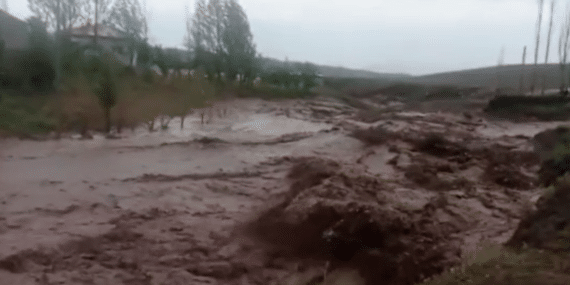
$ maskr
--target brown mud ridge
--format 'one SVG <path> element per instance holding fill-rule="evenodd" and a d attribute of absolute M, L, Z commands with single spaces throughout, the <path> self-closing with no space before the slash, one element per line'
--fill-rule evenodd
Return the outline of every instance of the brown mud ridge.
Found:
<path fill-rule="evenodd" d="M 221 268 L 219 272 L 203 272 L 202 276 L 192 275 L 189 271 L 198 269 L 189 268 L 190 264 L 196 264 L 201 261 L 207 260 L 212 250 L 196 241 L 191 232 L 187 232 L 181 227 L 162 228 L 161 231 L 175 236 L 165 241 L 166 234 L 161 235 L 162 240 L 158 240 L 137 231 L 137 227 L 144 223 L 166 221 L 169 217 L 184 214 L 172 211 L 167 212 L 155 208 L 145 213 L 128 212 L 111 221 L 115 228 L 100 236 L 80 238 L 63 244 L 56 248 L 28 250 L 3 258 L 0 262 L 0 268 L 12 273 L 29 273 L 30 284 L 215 284 L 216 280 L 205 275 L 228 278 L 234 276 L 231 267 L 218 262 L 217 268 Z"/>
<path fill-rule="evenodd" d="M 570 252 L 570 206 L 570 180 L 566 174 L 570 171 L 570 154 L 568 154 L 568 146 L 570 138 L 570 128 L 560 126 L 556 128 L 544 131 L 536 135 L 533 139 L 534 146 L 541 155 L 542 163 L 539 172 L 539 180 L 546 186 L 552 186 L 540 198 L 536 203 L 537 209 L 521 221 L 517 230 L 506 245 L 518 249 L 526 246 L 558 252 Z M 566 148 L 566 153 L 555 153 L 556 148 L 561 146 Z"/>
<path fill-rule="evenodd" d="M 443 173 L 453 174 L 474 167 L 483 167 L 484 175 L 480 178 L 484 181 L 513 189 L 531 189 L 539 184 L 530 169 L 540 163 L 539 157 L 533 151 L 514 150 L 507 147 L 479 140 L 475 138 L 470 138 L 470 143 L 451 141 L 444 136 L 448 134 L 416 131 L 412 133 L 408 132 L 394 132 L 380 126 L 378 127 L 354 131 L 352 135 L 370 145 L 374 145 L 390 143 L 392 151 L 398 153 L 389 163 L 398 168 L 398 160 L 403 155 L 396 145 L 398 140 L 411 146 L 410 150 L 416 155 L 404 154 L 412 160 L 410 164 L 400 168 L 404 173 L 407 179 L 414 182 L 419 186 L 434 190 L 438 189 L 442 190 L 463 189 L 473 186 L 464 176 L 457 176 L 451 181 L 444 181 L 440 179 L 438 174 Z"/>
<path fill-rule="evenodd" d="M 454 172 L 449 164 L 430 164 L 426 159 L 420 164 L 413 164 L 406 171 L 405 177 L 432 192 L 425 192 L 422 200 L 421 190 L 417 190 L 417 201 L 407 201 L 412 205 L 396 206 L 393 201 L 404 202 L 394 185 L 364 173 L 345 174 L 350 172 L 337 162 L 314 158 L 304 158 L 293 166 L 287 177 L 292 182 L 289 191 L 279 196 L 274 205 L 260 214 L 258 218 L 246 226 L 247 231 L 264 243 L 269 244 L 276 255 L 305 260 L 330 261 L 329 271 L 349 268 L 356 269 L 368 284 L 414 284 L 458 264 L 462 253 L 463 239 L 466 233 L 478 227 L 478 220 L 484 216 L 469 216 L 468 212 L 477 213 L 479 206 L 500 212 L 505 220 L 520 217 L 520 213 L 501 207 L 501 200 L 520 199 L 516 193 L 507 191 L 503 197 L 487 192 L 474 190 L 475 183 L 464 179 L 454 186 L 437 179 L 436 172 Z M 489 167 L 499 167 L 505 163 L 535 165 L 534 156 L 508 151 L 490 153 L 480 150 L 472 154 L 480 159 L 491 159 Z M 419 151 L 438 150 L 436 154 L 450 158 L 466 153 L 448 150 L 455 144 L 429 136 L 419 144 Z M 532 178 L 526 178 L 527 183 L 503 181 L 501 175 L 509 176 L 518 172 L 506 170 L 488 178 L 492 182 L 508 188 L 530 189 Z M 314 275 L 313 282 L 322 282 L 327 273 Z M 428 148 L 427 144 L 435 144 L 436 148 Z M 471 208 L 462 212 L 461 207 Z M 453 190 L 460 190 L 452 194 Z"/>
<path fill-rule="evenodd" d="M 243 178 L 256 177 L 263 175 L 259 172 L 243 172 L 237 173 L 219 172 L 221 173 L 205 174 L 191 174 L 181 175 L 173 176 L 175 175 L 153 174 L 144 174 L 139 177 L 123 179 L 122 182 L 136 182 L 140 183 L 151 182 L 169 182 L 185 180 L 193 180 L 216 179 Z"/>
<path fill-rule="evenodd" d="M 542 162 L 539 172 L 539 176 L 540 182 L 546 186 L 554 184 L 559 177 L 563 176 L 570 171 L 570 152 L 568 151 L 570 148 L 570 127 L 566 126 L 559 126 L 556 128 L 543 131 L 534 136 L 532 140 L 534 147 L 541 158 Z M 562 153 L 554 153 L 557 151 Z M 565 149 L 565 151 L 560 150 Z"/>
<path fill-rule="evenodd" d="M 273 145 L 282 144 L 300 141 L 311 137 L 316 134 L 313 132 L 299 132 L 297 133 L 285 134 L 275 138 L 261 141 L 248 141 L 237 143 L 231 143 L 218 138 L 203 137 L 189 141 L 175 142 L 166 142 L 158 145 L 138 146 L 123 146 L 117 148 L 124 149 L 132 149 L 141 150 L 154 149 L 159 147 L 178 146 L 186 146 L 194 144 L 200 144 L 206 147 L 218 147 L 221 145 L 235 145 L 239 144 L 249 146 L 265 145 L 269 146 Z M 333 128 L 320 131 L 322 133 L 328 133 L 339 130 L 338 126 Z"/>
<path fill-rule="evenodd" d="M 507 205 L 522 198 L 518 192 L 503 192 L 496 188 L 485 191 L 461 189 L 457 191 L 441 189 L 398 189 L 399 182 L 388 182 L 354 169 L 350 165 L 317 157 L 282 157 L 266 162 L 266 166 L 289 166 L 284 181 L 290 185 L 288 190 L 269 197 L 263 210 L 254 218 L 236 227 L 210 232 L 207 238 L 201 237 L 196 228 L 186 226 L 178 221 L 225 214 L 221 210 L 209 214 L 191 213 L 182 211 L 153 209 L 140 213 L 127 211 L 110 222 L 115 227 L 107 233 L 93 237 L 83 237 L 53 248 L 27 250 L 0 259 L 0 268 L 12 274 L 28 276 L 31 284 L 286 284 L 291 275 L 307 272 L 309 279 L 306 284 L 316 284 L 336 272 L 348 269 L 356 269 L 367 284 L 414 284 L 458 264 L 466 238 L 474 232 L 485 232 L 491 237 L 501 235 L 505 230 L 503 221 L 518 218 L 521 211 Z M 170 177 L 146 176 L 149 181 L 171 182 Z M 446 171 L 445 167 L 435 164 L 434 168 Z M 482 225 L 479 220 L 486 220 L 487 224 Z"/>
<path fill-rule="evenodd" d="M 414 213 L 404 213 L 391 207 L 382 196 L 389 190 L 373 177 L 344 175 L 340 170 L 340 166 L 335 162 L 312 159 L 294 166 L 288 176 L 293 182 L 289 191 L 282 201 L 264 213 L 247 228 L 260 239 L 272 245 L 279 255 L 304 259 L 327 260 L 331 262 L 329 270 L 340 268 L 355 268 L 367 280 L 367 284 L 413 284 L 428 276 L 440 273 L 446 268 L 450 267 L 459 256 L 460 251 L 452 246 L 452 242 L 444 237 L 450 234 L 434 228 L 429 216 L 436 209 L 442 207 L 440 199 L 435 199 Z M 316 281 L 325 276 L 315 276 Z"/>
<path fill-rule="evenodd" d="M 570 200 L 570 180 L 566 179 L 558 183 L 552 192 L 541 197 L 537 203 L 537 210 L 521 221 L 517 230 L 506 245 L 520 250 L 524 245 L 536 248 L 549 250 L 556 252 L 570 252 L 570 207 L 568 207 Z"/>

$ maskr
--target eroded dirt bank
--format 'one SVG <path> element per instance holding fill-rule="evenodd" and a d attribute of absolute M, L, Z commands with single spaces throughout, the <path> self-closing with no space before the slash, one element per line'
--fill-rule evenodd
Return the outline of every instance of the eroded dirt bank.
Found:
<path fill-rule="evenodd" d="M 388 112 L 371 124 L 359 120 L 355 109 L 330 100 L 319 99 L 308 101 L 265 102 L 258 100 L 240 100 L 232 103 L 229 115 L 200 127 L 199 117 L 189 118 L 183 131 L 174 119 L 168 131 L 149 134 L 142 128 L 117 140 L 106 140 L 98 135 L 92 140 L 66 139 L 40 142 L 7 140 L 0 142 L 0 284 L 315 284 L 343 273 L 358 274 L 362 284 L 411 284 L 456 265 L 462 255 L 477 248 L 481 242 L 503 243 L 510 238 L 524 214 L 532 210 L 541 190 L 537 186 L 538 157 L 533 153 L 529 139 L 535 134 L 556 124 L 493 122 L 474 114 L 468 116 L 448 113 Z M 355 129 L 382 128 L 380 143 L 366 144 L 352 135 Z"/>

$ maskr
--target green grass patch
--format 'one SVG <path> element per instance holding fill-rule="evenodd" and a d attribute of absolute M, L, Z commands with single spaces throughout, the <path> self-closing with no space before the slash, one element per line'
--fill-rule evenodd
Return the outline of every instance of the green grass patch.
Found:
<path fill-rule="evenodd" d="M 423 285 L 451 285 L 462 284 L 485 285 L 489 284 L 500 285 L 509 285 L 513 284 L 522 285 L 555 285 L 570 284 L 570 259 L 566 256 L 550 252 L 533 249 L 527 249 L 520 252 L 516 252 L 499 246 L 489 246 L 479 251 L 471 257 L 465 259 L 464 263 L 460 266 L 449 271 L 428 281 L 421 283 Z"/>
<path fill-rule="evenodd" d="M 44 134 L 52 131 L 56 129 L 56 121 L 45 113 L 44 107 L 49 98 L 48 96 L 44 97 L 29 97 L 14 95 L 2 95 L 0 101 L 0 129 L 4 134 L 11 135 L 23 135 Z"/>
<path fill-rule="evenodd" d="M 568 105 L 570 98 L 566 98 L 558 96 L 498 96 L 489 102 L 485 109 L 486 112 L 506 118 L 515 117 L 535 117 L 541 120 L 547 121 L 558 120 L 565 120 L 570 119 L 570 108 Z"/>
<path fill-rule="evenodd" d="M 554 159 L 555 163 L 561 162 L 565 157 L 566 156 L 570 155 L 570 145 L 569 141 L 560 141 L 554 148 L 550 156 L 550 159 Z"/>
<path fill-rule="evenodd" d="M 507 118 L 514 117 L 534 117 L 540 120 L 544 121 L 548 121 L 565 120 L 570 119 L 570 108 L 564 105 L 533 105 L 515 104 L 508 107 L 497 109 L 492 110 L 488 109 L 486 111 L 491 114 L 496 115 Z"/>

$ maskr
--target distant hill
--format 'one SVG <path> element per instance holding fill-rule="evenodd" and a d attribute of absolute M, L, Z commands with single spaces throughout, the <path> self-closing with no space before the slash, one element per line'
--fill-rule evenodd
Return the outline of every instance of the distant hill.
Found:
<path fill-rule="evenodd" d="M 351 69 L 343 67 L 336 67 L 332 66 L 322 65 L 315 64 L 319 71 L 323 77 L 346 78 L 354 78 L 377 79 L 388 79 L 392 80 L 409 79 L 413 76 L 404 74 L 380 73 L 365 70 L 361 70 Z M 284 61 L 272 58 L 265 58 L 265 57 L 261 59 L 263 68 L 273 68 L 281 66 L 284 64 Z M 293 61 L 288 62 L 292 65 L 302 64 L 304 62 Z"/>
<path fill-rule="evenodd" d="M 522 65 L 510 65 L 496 66 L 465 70 L 455 71 L 419 76 L 413 76 L 406 74 L 383 73 L 322 65 L 316 65 L 323 76 L 328 77 L 336 82 L 351 85 L 356 85 L 347 89 L 371 90 L 375 87 L 379 87 L 394 84 L 403 83 L 433 85 L 449 85 L 461 87 L 476 87 L 493 89 L 498 88 L 511 88 L 515 90 L 519 90 L 522 78 L 524 90 L 529 90 L 534 67 L 532 64 Z M 561 72 L 559 64 L 538 64 L 536 70 L 536 90 L 541 89 L 544 76 L 546 89 L 556 89 L 560 87 L 561 83 Z M 282 63 L 282 61 L 275 60 L 273 61 Z M 358 79 L 357 81 L 348 79 Z"/>
<path fill-rule="evenodd" d="M 355 69 L 351 69 L 343 67 L 338 67 L 323 65 L 318 65 L 318 67 L 324 77 L 354 78 L 380 78 L 394 80 L 408 79 L 412 77 L 411 75 L 405 74 L 384 73 L 380 73 L 364 70 Z"/>
<path fill-rule="evenodd" d="M 528 89 L 531 83 L 532 74 L 534 69 L 533 65 L 507 65 L 498 67 L 489 67 L 451 72 L 440 73 L 422 76 L 413 77 L 412 82 L 423 84 L 440 84 L 473 87 L 502 88 L 509 87 L 518 90 L 521 82 L 521 76 L 523 79 L 524 88 Z M 545 76 L 547 89 L 559 88 L 561 83 L 561 73 L 559 64 L 542 64 L 537 66 L 536 70 L 537 74 L 536 87 L 541 89 L 542 85 L 543 76 Z"/>
<path fill-rule="evenodd" d="M 326 78 L 328 85 L 340 90 L 360 93 L 370 91 L 390 85 L 397 84 L 446 85 L 462 87 L 474 87 L 494 89 L 499 88 L 511 88 L 518 91 L 522 77 L 525 90 L 529 89 L 534 68 L 533 64 L 521 65 L 510 65 L 486 67 L 474 69 L 455 71 L 418 76 L 398 73 L 382 73 L 365 70 L 314 64 L 322 76 Z M 556 89 L 560 87 L 561 81 L 561 73 L 559 64 L 538 64 L 536 70 L 537 74 L 536 89 L 541 89 L 543 77 L 546 79 L 545 84 L 547 89 Z M 285 61 L 272 58 L 262 57 L 260 63 L 263 69 L 269 70 L 283 66 Z M 167 54 L 178 54 L 182 60 L 182 55 L 186 56 L 185 51 L 178 49 L 166 49 Z M 303 64 L 303 62 L 295 61 L 288 61 L 293 66 Z"/>
<path fill-rule="evenodd" d="M 397 80 L 412 79 L 411 75 L 404 74 L 380 73 L 364 70 L 359 70 L 342 67 L 337 67 L 324 65 L 320 65 L 312 63 L 316 66 L 319 72 L 323 77 L 334 78 L 378 79 L 385 80 Z M 187 63 L 190 61 L 188 53 L 186 50 L 179 48 L 163 48 L 164 52 L 168 59 L 175 59 L 183 63 Z M 263 69 L 269 70 L 282 67 L 286 61 L 265 57 L 260 58 L 260 64 Z M 289 64 L 293 66 L 302 64 L 305 62 L 293 61 L 289 61 Z"/>

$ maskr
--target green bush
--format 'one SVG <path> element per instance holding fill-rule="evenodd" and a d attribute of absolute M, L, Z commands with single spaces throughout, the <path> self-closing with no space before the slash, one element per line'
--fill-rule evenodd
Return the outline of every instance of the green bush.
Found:
<path fill-rule="evenodd" d="M 90 82 L 93 93 L 97 96 L 100 105 L 104 111 L 105 121 L 105 132 L 109 133 L 111 126 L 110 110 L 116 105 L 118 89 L 114 77 L 115 69 L 111 62 L 109 55 L 105 55 L 101 56 L 92 57 L 88 60 L 84 71 L 88 81 Z M 130 72 L 129 69 L 123 69 L 122 72 Z"/>
<path fill-rule="evenodd" d="M 25 135 L 46 133 L 56 129 L 56 121 L 48 116 L 43 111 L 43 107 L 46 101 L 39 98 L 36 100 L 21 96 L 11 96 L 3 94 L 0 101 L 0 129 L 5 133 L 17 135 L 27 134 Z"/>
<path fill-rule="evenodd" d="M 155 78 L 154 78 L 155 76 L 152 70 L 148 69 L 143 73 L 142 78 L 142 79 L 145 83 L 150 84 L 152 84 L 154 82 Z"/>
<path fill-rule="evenodd" d="M 139 64 L 146 65 L 151 62 L 152 58 L 152 49 L 148 43 L 149 42 L 143 41 L 138 43 L 137 48 L 138 58 L 137 60 Z"/>
<path fill-rule="evenodd" d="M 5 50 L 5 43 L 0 34 L 0 74 L 2 71 L 4 66 L 3 65 L 4 56 Z"/>
<path fill-rule="evenodd" d="M 61 54 L 61 59 L 60 64 L 62 73 L 61 75 L 66 78 L 76 78 L 81 75 L 84 62 L 84 56 L 83 58 L 84 49 L 78 46 L 77 44 L 69 42 L 65 42 L 60 50 Z"/>
<path fill-rule="evenodd" d="M 570 133 L 565 135 L 567 136 L 562 138 L 561 138 L 554 148 L 551 155 L 551 158 L 555 160 L 555 162 L 559 162 L 567 156 L 570 155 Z"/>
<path fill-rule="evenodd" d="M 37 91 L 46 91 L 52 88 L 56 75 L 56 71 L 54 57 L 55 53 L 53 42 L 50 37 L 43 22 L 39 18 L 33 17 L 28 20 L 29 31 L 28 38 L 30 47 L 25 56 L 23 64 L 25 71 L 25 79 L 30 87 Z"/>
<path fill-rule="evenodd" d="M 451 270 L 422 283 L 422 285 L 450 285 L 463 284 L 484 285 L 488 284 L 503 285 L 517 284 L 522 285 L 533 285 L 540 284 L 547 285 L 570 284 L 570 274 L 568 274 L 570 267 L 567 257 L 563 255 L 550 252 L 531 249 L 520 252 L 516 252 L 496 246 L 485 248 L 474 254 L 470 259 L 466 259 L 460 267 Z"/>
<path fill-rule="evenodd" d="M 130 66 L 127 66 L 123 68 L 119 71 L 119 77 L 134 77 L 137 75 L 135 70 L 134 68 Z"/>
<path fill-rule="evenodd" d="M 40 49 L 31 50 L 28 55 L 24 60 L 25 71 L 27 75 L 28 84 L 35 90 L 40 91 L 46 91 L 50 90 L 53 86 L 56 74 L 55 67 L 53 62 L 50 56 L 47 52 Z"/>

